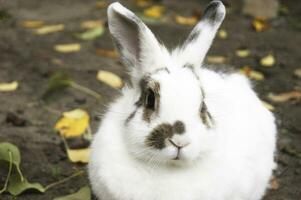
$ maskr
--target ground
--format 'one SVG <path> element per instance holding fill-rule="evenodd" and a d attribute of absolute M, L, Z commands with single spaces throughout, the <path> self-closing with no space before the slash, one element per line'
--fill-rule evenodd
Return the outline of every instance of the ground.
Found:
<path fill-rule="evenodd" d="M 60 138 L 53 130 L 54 125 L 59 116 L 50 110 L 65 111 L 78 107 L 88 110 L 92 119 L 92 130 L 95 131 L 101 119 L 101 113 L 105 112 L 105 105 L 110 102 L 119 92 L 99 82 L 96 78 L 97 71 L 101 69 L 113 72 L 127 80 L 125 69 L 118 60 L 101 57 L 95 53 L 96 49 L 113 49 L 108 31 L 99 39 L 87 42 L 81 41 L 74 37 L 74 33 L 80 32 L 79 23 L 84 20 L 99 19 L 106 20 L 106 9 L 96 9 L 95 0 L 54 0 L 50 1 L 26 0 L 0 0 L 0 10 L 1 14 L 0 29 L 0 82 L 19 81 L 20 85 L 18 91 L 7 93 L 0 93 L 0 141 L 12 142 L 20 148 L 22 155 L 22 168 L 25 175 L 29 180 L 39 182 L 45 185 L 68 176 L 78 169 L 85 169 L 85 165 L 73 164 L 68 161 Z M 301 89 L 301 79 L 294 76 L 294 70 L 301 67 L 300 45 L 301 41 L 300 29 L 293 24 L 301 18 L 301 3 L 296 0 L 281 2 L 289 9 L 289 14 L 271 21 L 271 27 L 263 33 L 257 33 L 251 27 L 252 18 L 244 16 L 240 13 L 240 1 L 229 1 L 230 11 L 222 27 L 228 32 L 228 39 L 216 39 L 209 55 L 222 55 L 228 58 L 227 63 L 237 68 L 247 65 L 264 73 L 266 77 L 263 81 L 254 81 L 254 87 L 262 99 L 268 101 L 267 95 L 272 92 L 278 93 Z M 301 147 L 301 110 L 300 101 L 290 101 L 284 103 L 274 104 L 278 128 L 278 151 L 277 155 L 278 169 L 274 172 L 280 188 L 268 191 L 265 200 L 301 200 L 301 161 L 300 157 Z M 101 101 L 69 88 L 55 95 L 47 104 L 40 99 L 46 90 L 49 77 L 58 70 L 62 70 L 69 74 L 76 82 L 96 91 L 103 96 Z M 55 197 L 72 193 L 88 182 L 87 177 L 83 176 L 74 179 L 48 191 L 44 194 L 33 192 L 27 192 L 16 198 L 23 200 L 50 200 Z M 186 37 L 192 27 L 169 23 L 149 25 L 154 33 L 171 48 Z M 25 20 L 43 20 L 50 24 L 65 23 L 66 31 L 41 36 L 34 34 L 32 30 L 24 28 L 21 24 Z M 204 8 L 205 2 L 198 1 L 162 0 L 163 4 L 167 6 L 169 14 L 176 13 L 184 15 L 190 15 L 192 10 Z M 61 43 L 73 43 L 78 41 L 83 46 L 80 52 L 68 54 L 57 53 L 53 49 L 53 45 Z M 259 59 L 270 52 L 275 56 L 277 62 L 272 68 L 264 68 L 259 65 Z M 234 55 L 235 50 L 242 47 L 251 50 L 252 54 L 247 58 L 239 58 Z M 5 171 L 0 169 L 0 186 L 4 183 Z M 15 199 L 7 194 L 0 194 L 0 200 Z M 131 2 L 123 2 L 128 6 L 134 9 L 139 9 Z M 19 123 L 14 121 L 14 117 L 20 118 Z"/>

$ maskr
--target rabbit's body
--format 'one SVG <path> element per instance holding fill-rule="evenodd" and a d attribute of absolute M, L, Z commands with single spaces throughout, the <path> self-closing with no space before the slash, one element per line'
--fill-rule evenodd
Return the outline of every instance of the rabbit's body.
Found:
<path fill-rule="evenodd" d="M 89 168 L 89 174 L 93 191 L 100 200 L 249 200 L 260 200 L 263 196 L 275 165 L 273 157 L 275 147 L 276 129 L 273 116 L 262 104 L 252 89 L 247 79 L 241 75 L 235 74 L 222 74 L 203 68 L 192 68 L 179 60 L 177 49 L 167 58 L 159 59 L 165 68 L 149 69 L 144 75 L 137 79 L 133 78 L 133 86 L 125 87 L 122 91 L 122 96 L 113 103 L 104 117 L 100 128 L 95 136 L 92 146 L 92 153 Z M 144 82 L 138 84 L 139 79 L 145 80 L 155 92 L 144 96 Z"/>

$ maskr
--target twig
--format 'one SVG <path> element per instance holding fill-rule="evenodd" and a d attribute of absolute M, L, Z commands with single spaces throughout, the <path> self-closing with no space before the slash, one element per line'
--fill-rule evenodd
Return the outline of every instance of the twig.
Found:
<path fill-rule="evenodd" d="M 77 83 L 72 81 L 70 84 L 70 86 L 81 91 L 94 97 L 99 100 L 100 98 L 101 100 L 101 95 L 94 91 L 88 88 L 78 84 Z"/>
<path fill-rule="evenodd" d="M 73 178 L 84 174 L 85 171 L 81 170 L 77 172 L 68 177 L 56 182 L 50 184 L 45 187 L 45 189 L 46 191 L 58 185 L 66 182 Z"/>
<path fill-rule="evenodd" d="M 4 187 L 0 190 L 0 194 L 1 194 L 5 191 L 6 191 L 9 179 L 11 175 L 13 163 L 12 162 L 12 152 L 10 151 L 8 151 L 10 160 L 9 165 L 9 169 L 8 174 L 5 181 Z"/>

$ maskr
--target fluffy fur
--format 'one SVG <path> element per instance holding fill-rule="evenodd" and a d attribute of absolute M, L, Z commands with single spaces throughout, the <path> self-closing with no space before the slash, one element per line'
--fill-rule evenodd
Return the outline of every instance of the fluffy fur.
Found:
<path fill-rule="evenodd" d="M 203 18 L 195 27 L 184 44 L 171 52 L 167 51 L 156 39 L 146 25 L 131 12 L 118 3 L 111 4 L 108 9 L 109 27 L 114 40 L 125 64 L 129 69 L 131 76 L 132 86 L 126 86 L 122 91 L 122 96 L 110 106 L 93 141 L 91 159 L 89 166 L 89 176 L 94 193 L 101 200 L 239 200 L 260 200 L 263 196 L 268 185 L 269 179 L 275 166 L 274 159 L 276 129 L 273 116 L 262 104 L 252 89 L 249 82 L 244 76 L 237 74 L 222 74 L 209 70 L 201 64 L 220 25 L 224 19 L 225 9 L 221 2 L 215 0 L 207 8 Z M 185 126 L 185 132 L 181 134 L 174 134 L 171 139 L 178 144 L 188 144 L 178 152 L 176 147 L 166 141 L 166 148 L 158 149 L 147 146 L 145 141 L 152 131 L 159 125 L 164 123 L 173 124 L 177 121 L 181 121 Z M 136 105 L 143 92 L 139 82 L 146 76 L 160 84 L 160 98 L 158 110 L 151 115 L 150 121 L 146 121 L 143 116 L 144 107 Z M 200 118 L 200 109 L 204 104 L 213 121 L 211 127 L 206 126 Z M 174 159 L 179 152 L 179 159 Z"/>

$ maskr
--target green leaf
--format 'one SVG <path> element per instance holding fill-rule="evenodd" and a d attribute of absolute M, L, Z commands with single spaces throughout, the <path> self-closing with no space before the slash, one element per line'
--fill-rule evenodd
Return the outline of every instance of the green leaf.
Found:
<path fill-rule="evenodd" d="M 16 167 L 19 174 L 22 180 L 23 178 L 20 168 L 21 158 L 21 157 L 19 149 L 14 145 L 10 143 L 4 142 L 2 143 L 0 143 L 0 160 L 3 160 L 7 162 L 12 162 Z M 9 152 L 11 152 L 12 159 L 10 156 Z"/>
<path fill-rule="evenodd" d="M 61 90 L 71 85 L 73 83 L 72 79 L 65 73 L 60 71 L 55 73 L 50 77 L 48 85 L 48 87 L 46 91 L 43 96 L 43 98 L 44 100 L 51 96 L 54 92 Z"/>
<path fill-rule="evenodd" d="M 104 31 L 105 31 L 104 27 L 100 26 L 101 27 L 95 27 L 97 28 L 90 29 L 87 31 L 76 35 L 77 38 L 84 40 L 92 40 L 97 38 L 103 35 Z"/>
<path fill-rule="evenodd" d="M 23 178 L 23 182 L 21 179 L 18 175 L 15 174 L 10 176 L 9 182 L 7 190 L 9 193 L 15 196 L 16 196 L 22 193 L 27 190 L 31 189 L 36 190 L 43 193 L 46 191 L 44 187 L 41 184 L 37 183 L 30 183 L 25 179 L 27 178 Z"/>
<path fill-rule="evenodd" d="M 154 18 L 148 17 L 140 13 L 136 13 L 142 21 L 146 23 L 147 24 L 154 24 L 154 25 L 158 24 L 162 24 L 167 22 L 167 19 L 163 17 L 161 18 Z"/>
<path fill-rule="evenodd" d="M 54 200 L 91 200 L 91 191 L 89 187 L 87 186 L 82 187 L 77 193 L 76 191 L 76 193 L 65 196 L 55 198 Z"/>

